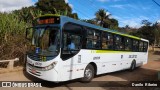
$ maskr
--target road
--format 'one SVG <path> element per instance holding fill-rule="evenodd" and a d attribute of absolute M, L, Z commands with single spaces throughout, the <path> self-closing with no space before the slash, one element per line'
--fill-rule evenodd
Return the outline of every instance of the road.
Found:
<path fill-rule="evenodd" d="M 141 67 L 136 69 L 135 71 L 131 72 L 127 70 L 120 71 L 112 73 L 105 74 L 98 76 L 97 76 L 93 79 L 94 83 L 93 84 L 89 84 L 89 87 L 86 87 L 87 84 L 82 83 L 77 80 L 70 81 L 62 83 L 58 83 L 58 84 L 52 82 L 44 82 L 48 85 L 42 85 L 42 87 L 36 88 L 0 88 L 0 90 L 83 90 L 103 90 L 160 90 L 160 88 L 147 88 L 141 87 L 143 88 L 135 87 L 134 88 L 128 87 L 106 87 L 104 86 L 104 82 L 103 83 L 99 81 L 104 81 L 105 81 L 106 85 L 110 82 L 108 81 L 115 81 L 110 83 L 116 83 L 122 84 L 126 81 L 154 81 L 152 80 L 156 81 L 158 80 L 158 76 L 157 75 L 158 71 L 160 71 L 160 55 L 149 55 L 149 60 L 147 64 Z M 35 81 L 39 81 L 43 82 L 45 81 L 41 80 L 37 78 L 35 78 L 29 75 L 24 71 L 17 71 L 19 72 L 15 72 L 0 74 L 0 81 Z M 123 82 L 116 82 L 118 81 L 125 81 Z M 99 87 L 94 87 L 97 86 Z"/>

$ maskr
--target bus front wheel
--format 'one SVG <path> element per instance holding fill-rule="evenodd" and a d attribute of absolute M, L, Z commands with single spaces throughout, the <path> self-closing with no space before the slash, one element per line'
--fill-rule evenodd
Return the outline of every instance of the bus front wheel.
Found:
<path fill-rule="evenodd" d="M 87 66 L 84 72 L 84 77 L 80 80 L 83 82 L 89 82 L 93 79 L 94 75 L 94 67 L 90 64 L 88 65 Z"/>

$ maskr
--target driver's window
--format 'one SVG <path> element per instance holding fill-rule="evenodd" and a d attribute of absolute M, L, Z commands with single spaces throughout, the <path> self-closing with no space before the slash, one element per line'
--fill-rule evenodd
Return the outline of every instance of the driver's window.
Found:
<path fill-rule="evenodd" d="M 63 41 L 64 45 L 63 50 L 66 51 L 74 51 L 79 50 L 80 46 L 80 36 L 78 35 L 76 35 L 68 33 L 64 33 L 64 40 Z"/>
<path fill-rule="evenodd" d="M 78 53 L 81 47 L 81 27 L 79 25 L 71 24 L 73 23 L 68 23 L 64 25 L 63 34 L 63 41 L 62 39 L 63 45 L 62 52 L 62 56 L 61 56 L 63 60 L 66 60 L 72 57 Z"/>

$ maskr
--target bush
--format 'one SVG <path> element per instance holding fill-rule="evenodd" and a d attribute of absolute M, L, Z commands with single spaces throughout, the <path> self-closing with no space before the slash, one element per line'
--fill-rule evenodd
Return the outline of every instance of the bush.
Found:
<path fill-rule="evenodd" d="M 25 29 L 30 26 L 30 25 L 25 22 L 21 20 L 20 22 L 20 20 L 16 14 L 10 13 L 0 13 L 0 23 L 1 21 L 0 26 L 0 60 L 7 59 L 20 58 L 20 60 L 19 65 L 23 65 L 24 63 L 24 58 L 26 50 L 26 46 L 25 33 Z"/>

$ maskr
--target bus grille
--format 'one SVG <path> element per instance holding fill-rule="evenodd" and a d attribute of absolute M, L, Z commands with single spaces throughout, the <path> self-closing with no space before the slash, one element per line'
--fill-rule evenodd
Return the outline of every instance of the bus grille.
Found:
<path fill-rule="evenodd" d="M 29 58 L 35 61 L 42 61 L 42 62 L 51 60 L 56 56 L 45 56 L 34 54 L 27 54 Z"/>
<path fill-rule="evenodd" d="M 40 55 L 29 55 L 27 56 L 33 60 L 38 61 L 42 61 L 42 60 Z"/>

